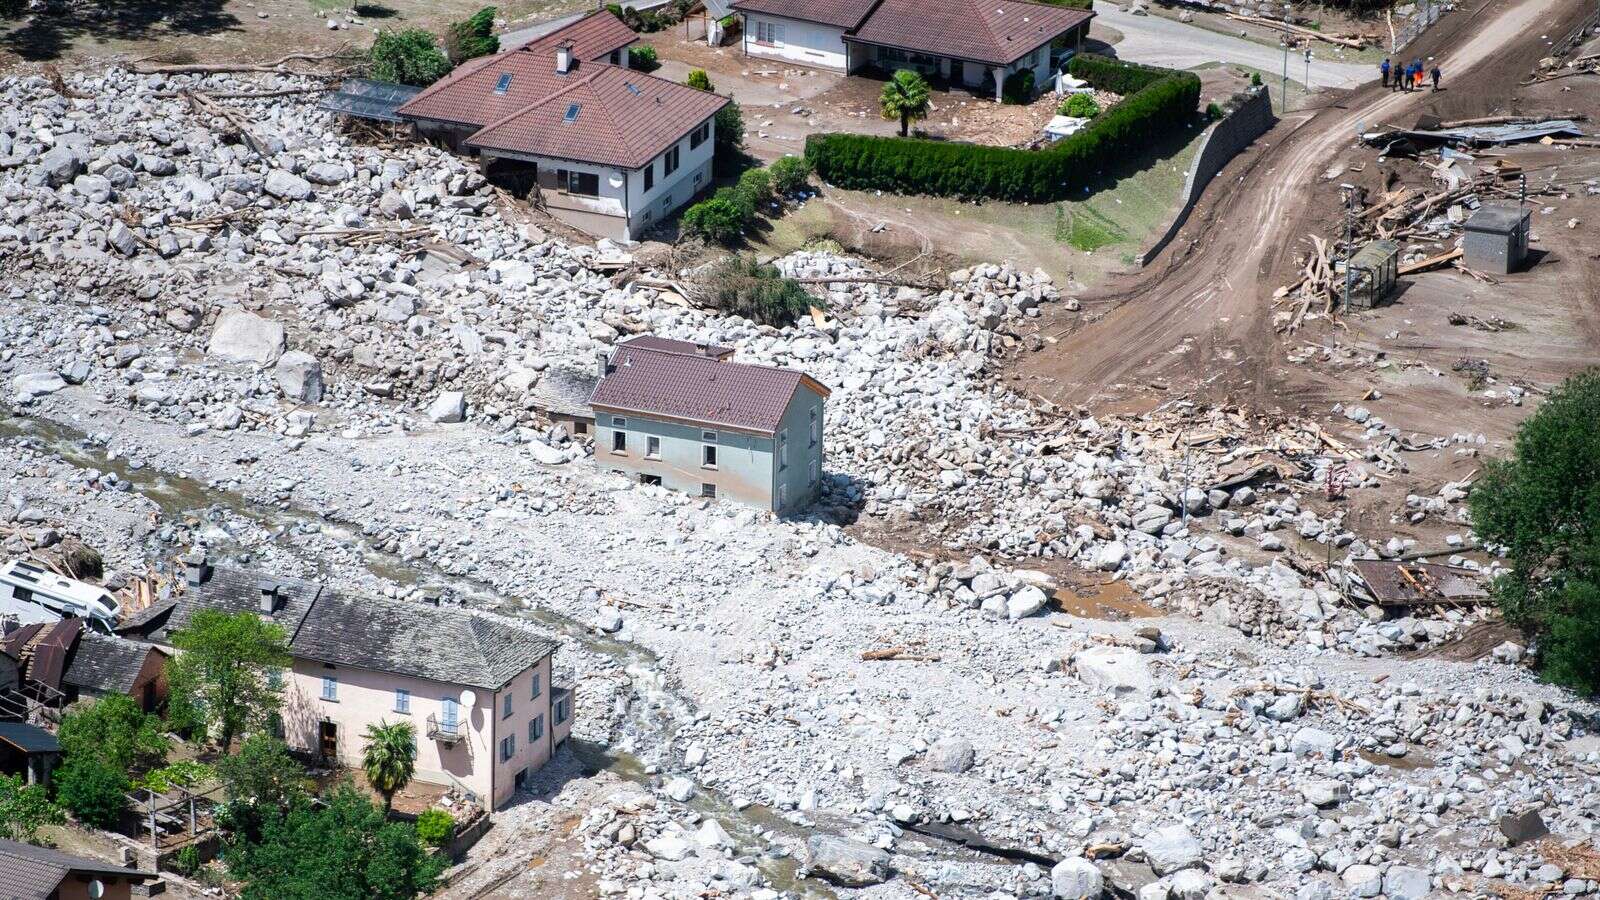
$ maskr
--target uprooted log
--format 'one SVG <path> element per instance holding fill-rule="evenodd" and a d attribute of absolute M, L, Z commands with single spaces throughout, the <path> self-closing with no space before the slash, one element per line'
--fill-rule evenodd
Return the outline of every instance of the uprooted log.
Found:
<path fill-rule="evenodd" d="M 1050 868 L 1062 861 L 1048 855 L 1025 848 L 995 843 L 976 831 L 956 825 L 933 822 L 915 823 L 899 823 L 905 831 L 947 842 L 984 854 L 1020 862 L 1030 862 L 1046 868 Z"/>
<path fill-rule="evenodd" d="M 232 126 L 232 130 L 223 129 L 225 136 L 235 136 L 253 151 L 264 158 L 272 155 L 272 149 L 260 136 L 256 135 L 247 121 L 235 111 L 201 95 L 192 91 L 184 91 L 183 95 L 198 116 L 209 119 L 221 118 Z"/>
<path fill-rule="evenodd" d="M 325 62 L 336 59 L 354 60 L 358 58 L 346 45 L 330 53 L 320 54 L 296 53 L 283 56 L 274 61 L 256 64 L 241 63 L 193 64 L 161 64 L 153 65 L 142 62 L 133 62 L 128 69 L 135 74 L 209 74 L 254 73 L 307 74 L 314 73 L 292 73 L 283 68 L 288 62 Z"/>
<path fill-rule="evenodd" d="M 920 654 L 903 647 L 893 647 L 864 651 L 861 655 L 862 661 L 896 661 L 937 662 L 942 658 L 936 654 Z"/>
<path fill-rule="evenodd" d="M 1277 30 L 1299 37 L 1313 39 L 1336 45 L 1359 50 L 1366 46 L 1365 41 L 1326 34 L 1312 29 L 1264 17 L 1227 13 L 1227 18 L 1258 25 Z"/>
<path fill-rule="evenodd" d="M 1460 248 L 1455 248 L 1446 252 L 1398 267 L 1398 274 L 1403 276 L 1433 269 L 1444 265 L 1462 256 L 1464 251 Z"/>

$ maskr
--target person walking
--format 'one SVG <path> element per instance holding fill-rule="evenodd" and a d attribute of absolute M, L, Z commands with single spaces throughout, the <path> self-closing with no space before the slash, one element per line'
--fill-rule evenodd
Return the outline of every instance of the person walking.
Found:
<path fill-rule="evenodd" d="M 1421 64 L 1419 63 L 1416 70 L 1415 77 L 1415 87 L 1419 92 L 1422 90 L 1424 82 L 1424 70 Z"/>
<path fill-rule="evenodd" d="M 1435 93 L 1439 90 L 1439 86 L 1441 75 L 1440 67 L 1436 64 L 1431 69 L 1430 73 L 1432 84 L 1432 89 Z"/>
<path fill-rule="evenodd" d="M 1390 83 L 1391 62 L 1387 57 L 1380 63 L 1380 68 L 1382 79 L 1382 84 L 1384 88 L 1388 88 Z"/>
<path fill-rule="evenodd" d="M 1403 92 L 1409 90 L 1410 70 L 1410 64 L 1406 63 L 1397 67 L 1396 75 L 1395 79 L 1399 90 Z"/>

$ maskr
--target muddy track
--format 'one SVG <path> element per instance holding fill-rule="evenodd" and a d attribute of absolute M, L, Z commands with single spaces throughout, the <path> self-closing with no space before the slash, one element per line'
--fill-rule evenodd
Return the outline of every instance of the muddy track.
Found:
<path fill-rule="evenodd" d="M 1322 107 L 1295 111 L 1222 170 L 1172 246 L 1148 268 L 1118 278 L 1082 300 L 1086 316 L 1061 315 L 1044 322 L 1040 332 L 1055 341 L 1045 349 L 1017 360 L 1018 388 L 1061 403 L 1090 404 L 1183 393 L 1270 408 L 1293 408 L 1320 395 L 1321 387 L 1290 367 L 1275 364 L 1280 349 L 1271 325 L 1271 292 L 1288 277 L 1302 238 L 1338 212 L 1325 208 L 1337 187 L 1324 189 L 1322 176 L 1359 129 L 1383 122 L 1408 122 L 1422 111 L 1491 106 L 1506 95 L 1545 51 L 1544 31 L 1559 32 L 1586 9 L 1582 0 L 1486 0 L 1452 14 L 1402 56 L 1436 57 L 1448 78 L 1445 93 L 1388 93 L 1376 84 L 1332 95 Z"/>

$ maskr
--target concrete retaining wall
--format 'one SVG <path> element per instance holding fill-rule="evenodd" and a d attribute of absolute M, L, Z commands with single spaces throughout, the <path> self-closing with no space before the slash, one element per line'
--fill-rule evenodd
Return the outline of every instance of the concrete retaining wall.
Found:
<path fill-rule="evenodd" d="M 1252 90 L 1253 96 L 1220 121 L 1212 125 L 1193 161 L 1183 189 L 1181 204 L 1172 221 L 1157 240 L 1139 258 L 1140 266 L 1148 265 L 1175 237 L 1210 181 L 1233 157 L 1258 137 L 1270 130 L 1275 120 L 1267 87 L 1262 86 Z"/>

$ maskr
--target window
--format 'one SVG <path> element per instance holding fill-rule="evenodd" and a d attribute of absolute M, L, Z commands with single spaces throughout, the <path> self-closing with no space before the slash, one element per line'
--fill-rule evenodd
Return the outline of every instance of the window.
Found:
<path fill-rule="evenodd" d="M 568 170 L 566 180 L 566 189 L 569 194 L 588 196 L 598 196 L 599 190 L 598 174 L 573 171 Z"/>
<path fill-rule="evenodd" d="M 701 488 L 701 496 L 704 498 L 715 499 L 717 495 L 716 485 L 711 483 L 702 483 Z"/>
<path fill-rule="evenodd" d="M 508 692 L 503 701 L 502 718 L 509 718 L 513 712 L 513 698 Z"/>
<path fill-rule="evenodd" d="M 337 701 L 337 694 L 338 682 L 336 676 L 329 676 L 325 675 L 322 679 L 321 699 L 328 701 Z"/>
<path fill-rule="evenodd" d="M 690 148 L 693 149 L 697 148 L 706 142 L 710 135 L 711 124 L 708 122 L 700 125 L 691 133 L 690 142 Z"/>
<path fill-rule="evenodd" d="M 537 699 L 542 693 L 541 675 L 538 673 L 534 673 L 532 679 L 530 699 Z"/>
<path fill-rule="evenodd" d="M 782 429 L 779 433 L 778 440 L 779 462 L 779 470 L 787 469 L 787 429 Z"/>
<path fill-rule="evenodd" d="M 655 436 L 647 436 L 647 446 L 646 457 L 653 459 L 660 459 L 660 438 Z"/>
<path fill-rule="evenodd" d="M 702 466 L 706 468 L 716 468 L 718 464 L 718 460 L 717 453 L 718 449 L 716 445 L 703 445 L 703 455 Z"/>
<path fill-rule="evenodd" d="M 581 109 L 581 104 L 577 103 L 570 103 L 565 112 L 563 119 L 564 123 L 572 123 L 577 119 Z"/>
<path fill-rule="evenodd" d="M 784 25 L 777 23 L 757 21 L 757 43 L 780 45 L 784 42 Z"/>
<path fill-rule="evenodd" d="M 509 735 L 500 741 L 500 757 L 501 761 L 507 761 L 511 759 L 515 752 L 515 735 Z"/>
<path fill-rule="evenodd" d="M 680 157 L 680 150 L 679 146 L 675 145 L 665 153 L 663 157 L 663 175 L 670 175 L 678 168 Z"/>
<path fill-rule="evenodd" d="M 817 411 L 813 409 L 810 413 L 809 438 L 809 446 L 814 447 L 819 443 L 820 422 Z"/>
<path fill-rule="evenodd" d="M 396 689 L 395 693 L 394 712 L 405 714 L 410 714 L 410 703 L 411 695 L 409 690 L 405 689 Z"/>
<path fill-rule="evenodd" d="M 626 436 L 626 432 L 620 431 L 613 432 L 612 451 L 615 453 L 625 453 L 627 448 Z"/>
<path fill-rule="evenodd" d="M 643 170 L 643 190 L 648 192 L 653 189 L 655 180 L 654 173 L 655 175 L 653 161 L 647 164 Z"/>
<path fill-rule="evenodd" d="M 459 720 L 459 710 L 458 701 L 452 697 L 443 697 L 441 701 L 441 724 L 446 731 L 453 732 L 457 727 Z"/>
<path fill-rule="evenodd" d="M 714 443 L 718 440 L 718 433 L 715 431 L 706 430 L 702 432 L 702 441 Z"/>
<path fill-rule="evenodd" d="M 808 485 L 814 485 L 818 480 L 818 462 L 815 458 L 809 461 L 808 470 Z"/>
<path fill-rule="evenodd" d="M 613 425 L 618 428 L 623 428 L 627 427 L 627 421 L 624 417 L 614 416 L 612 420 Z"/>
<path fill-rule="evenodd" d="M 494 93 L 498 95 L 504 95 L 508 92 L 513 77 L 512 73 L 502 73 L 499 77 L 494 89 Z"/>
<path fill-rule="evenodd" d="M 567 721 L 570 714 L 570 697 L 566 697 L 557 702 L 555 709 L 555 723 L 559 725 Z"/>
<path fill-rule="evenodd" d="M 542 738 L 544 729 L 543 715 L 539 715 L 529 722 L 528 729 L 528 740 L 530 745 Z"/>
<path fill-rule="evenodd" d="M 574 435 L 588 435 L 588 423 L 576 420 L 573 424 Z"/>
<path fill-rule="evenodd" d="M 621 65 L 621 50 L 613 50 L 610 54 L 609 61 L 611 65 Z"/>

